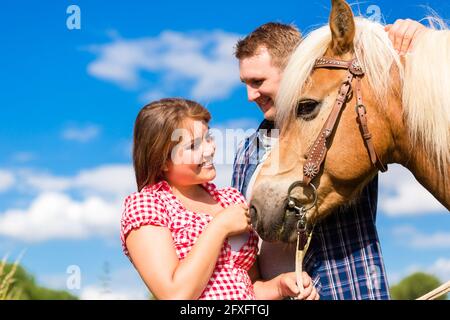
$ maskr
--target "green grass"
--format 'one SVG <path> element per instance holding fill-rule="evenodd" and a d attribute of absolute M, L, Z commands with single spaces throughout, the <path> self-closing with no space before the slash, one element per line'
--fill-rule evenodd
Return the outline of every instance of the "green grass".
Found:
<path fill-rule="evenodd" d="M 7 257 L 5 256 L 0 264 L 0 300 L 16 300 L 20 299 L 21 293 L 20 287 L 14 286 L 15 279 L 14 276 L 17 270 L 19 260 L 16 261 L 11 267 L 7 268 L 7 262 L 6 264 Z"/>
<path fill-rule="evenodd" d="M 73 300 L 79 298 L 66 291 L 62 290 L 55 290 L 44 287 L 37 284 L 33 275 L 29 273 L 19 264 L 20 258 L 13 264 L 7 264 L 7 257 L 5 257 L 0 264 L 0 300 Z"/>

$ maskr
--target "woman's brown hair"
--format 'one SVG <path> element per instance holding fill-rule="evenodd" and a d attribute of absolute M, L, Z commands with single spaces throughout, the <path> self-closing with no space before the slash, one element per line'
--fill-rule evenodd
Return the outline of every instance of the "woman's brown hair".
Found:
<path fill-rule="evenodd" d="M 172 132 L 182 126 L 183 121 L 189 118 L 195 120 L 202 120 L 208 123 L 211 117 L 207 109 L 202 106 L 198 103 L 193 101 L 179 98 L 167 98 L 152 102 L 143 107 L 136 118 L 133 137 L 133 162 L 138 190 L 141 191 L 144 187 L 158 182 L 164 179 L 163 170 L 164 166 L 169 158 L 171 151 L 178 141 L 172 141 Z"/>

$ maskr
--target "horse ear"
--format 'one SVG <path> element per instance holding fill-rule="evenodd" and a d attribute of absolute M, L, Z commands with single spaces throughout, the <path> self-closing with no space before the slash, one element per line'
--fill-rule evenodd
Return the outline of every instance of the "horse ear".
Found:
<path fill-rule="evenodd" d="M 351 9 L 349 5 L 343 0 L 332 0 L 332 8 L 329 23 L 332 35 L 332 41 L 330 49 L 337 55 L 342 55 L 349 52 L 353 49 L 353 42 L 355 34 L 355 23 L 353 14 Z"/>

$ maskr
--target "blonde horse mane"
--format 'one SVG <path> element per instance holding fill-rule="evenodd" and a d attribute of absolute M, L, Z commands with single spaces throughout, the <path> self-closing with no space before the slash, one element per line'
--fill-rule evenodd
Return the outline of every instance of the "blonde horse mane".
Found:
<path fill-rule="evenodd" d="M 405 119 L 413 145 L 423 145 L 427 153 L 432 159 L 439 171 L 446 167 L 450 161 L 450 32 L 446 26 L 443 30 L 430 30 L 416 42 L 414 53 L 408 55 L 403 66 L 399 58 L 381 24 L 362 18 L 356 18 L 355 53 L 366 73 L 366 78 L 380 106 L 384 106 L 389 93 L 393 92 L 394 86 L 391 75 L 392 67 L 396 67 L 399 73 L 400 87 Z M 295 108 L 298 100 L 302 95 L 302 89 L 308 81 L 316 59 L 324 55 L 331 41 L 331 34 L 328 24 L 310 33 L 301 43 L 292 56 L 285 70 L 276 101 L 277 113 L 277 124 L 284 132 L 285 126 L 295 117 Z M 444 26 L 441 19 L 440 27 Z"/>

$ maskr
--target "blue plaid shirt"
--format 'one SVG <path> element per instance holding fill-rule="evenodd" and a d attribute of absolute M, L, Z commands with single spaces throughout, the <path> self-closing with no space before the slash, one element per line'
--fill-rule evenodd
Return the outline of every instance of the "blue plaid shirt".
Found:
<path fill-rule="evenodd" d="M 350 206 L 342 207 L 316 225 L 311 243 L 304 261 L 304 269 L 312 278 L 316 287 L 319 291 L 322 300 L 375 300 L 390 299 L 386 274 L 376 227 L 376 217 L 378 186 L 378 175 L 368 185 L 361 194 L 360 198 Z M 259 163 L 263 162 L 266 151 L 261 141 L 260 130 L 273 128 L 273 123 L 265 120 L 261 124 L 257 132 L 245 139 L 238 149 L 235 159 L 233 172 L 232 185 L 245 195 L 249 182 Z"/>

